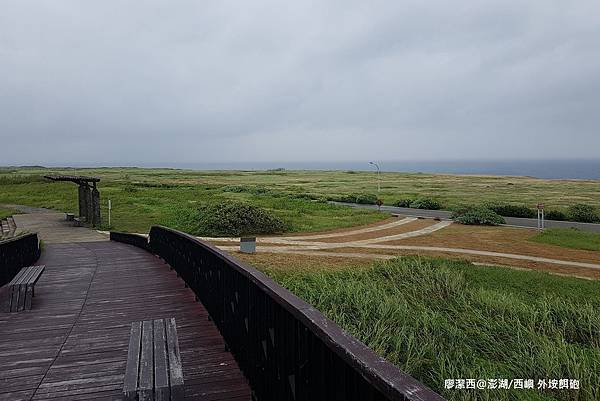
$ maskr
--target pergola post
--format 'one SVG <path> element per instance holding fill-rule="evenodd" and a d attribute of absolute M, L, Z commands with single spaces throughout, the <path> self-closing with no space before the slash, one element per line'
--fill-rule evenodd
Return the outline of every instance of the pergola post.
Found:
<path fill-rule="evenodd" d="M 91 192 L 92 219 L 92 226 L 99 226 L 101 223 L 100 200 L 100 195 L 95 182 L 93 184 L 93 188 Z"/>
<path fill-rule="evenodd" d="M 82 218 L 87 217 L 87 198 L 86 194 L 87 190 L 87 184 L 80 181 L 78 190 L 79 212 L 79 217 Z"/>
<path fill-rule="evenodd" d="M 101 178 L 82 176 L 44 176 L 44 177 L 53 181 L 69 181 L 78 184 L 78 196 L 79 218 L 88 224 L 94 226 L 99 226 L 101 223 L 100 196 L 97 186 L 97 182 L 99 182 Z"/>

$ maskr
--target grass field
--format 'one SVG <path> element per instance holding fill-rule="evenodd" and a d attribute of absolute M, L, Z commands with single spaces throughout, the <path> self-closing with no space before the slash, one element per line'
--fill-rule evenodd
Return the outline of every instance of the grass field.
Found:
<path fill-rule="evenodd" d="M 509 177 L 425 174 L 385 173 L 381 174 L 381 196 L 388 204 L 402 198 L 414 196 L 425 196 L 439 199 L 443 204 L 450 208 L 466 203 L 478 204 L 488 201 L 502 201 L 526 204 L 531 207 L 542 200 L 548 208 L 565 207 L 578 202 L 588 203 L 600 208 L 600 188 L 599 181 L 589 180 L 548 180 L 523 177 Z M 294 171 L 280 170 L 244 172 L 240 171 L 201 171 L 165 169 L 119 168 L 89 169 L 56 169 L 26 168 L 8 169 L 0 169 L 0 185 L 24 176 L 54 173 L 94 175 L 103 178 L 101 186 L 106 182 L 141 182 L 180 185 L 240 185 L 267 188 L 274 191 L 297 193 L 310 193 L 326 196 L 340 195 L 351 193 L 375 193 L 377 186 L 376 175 L 370 172 L 338 171 Z"/>
<path fill-rule="evenodd" d="M 265 260 L 259 266 L 283 285 L 314 306 L 377 352 L 404 370 L 452 400 L 599 400 L 600 393 L 600 282 L 553 276 L 543 273 L 491 267 L 477 267 L 464 262 L 439 259 L 404 258 L 376 264 L 320 269 L 273 267 Z M 561 391 L 501 390 L 456 391 L 442 389 L 446 378 L 562 378 L 575 378 L 581 381 L 580 392 Z"/>
<path fill-rule="evenodd" d="M 175 174 L 167 179 L 158 171 L 147 172 L 139 176 L 132 177 L 127 174 L 115 174 L 116 169 L 97 171 L 61 171 L 61 173 L 95 175 L 102 177 L 100 188 L 102 201 L 103 228 L 107 228 L 107 198 L 112 200 L 111 229 L 133 232 L 147 232 L 152 224 L 161 224 L 180 229 L 179 210 L 205 202 L 216 202 L 226 200 L 236 200 L 248 202 L 271 211 L 285 222 L 290 232 L 316 231 L 366 224 L 385 219 L 388 215 L 373 211 L 357 210 L 299 198 L 292 194 L 265 190 L 240 190 L 235 187 L 224 188 L 224 185 L 210 184 L 189 180 L 177 180 Z M 41 178 L 41 173 L 50 174 L 39 170 L 34 170 L 36 174 L 0 174 L 0 204 L 18 204 L 42 207 L 77 213 L 77 186 L 67 182 L 50 182 Z"/>
<path fill-rule="evenodd" d="M 327 258 L 331 263 L 319 258 L 258 254 L 246 257 L 282 284 L 312 304 L 386 358 L 452 400 L 595 400 L 600 398 L 600 282 L 553 276 L 544 273 L 495 267 L 478 267 L 462 261 L 410 257 L 383 263 L 344 259 Z M 268 209 L 285 221 L 291 232 L 316 231 L 367 224 L 387 218 L 386 214 L 335 206 L 307 199 L 373 191 L 376 186 L 373 174 L 349 172 L 301 172 L 279 171 L 247 172 L 200 172 L 164 169 L 96 169 L 86 170 L 26 168 L 22 169 L 0 169 L 0 204 L 20 204 L 77 212 L 77 193 L 75 184 L 47 182 L 40 176 L 44 174 L 99 175 L 104 218 L 106 223 L 106 200 L 111 198 L 113 229 L 145 233 L 153 223 L 177 227 L 180 211 L 205 202 L 240 200 Z M 543 200 L 548 207 L 562 208 L 579 201 L 600 207 L 600 186 L 597 181 L 556 181 L 506 177 L 480 177 L 385 173 L 383 177 L 382 196 L 388 203 L 401 198 L 419 195 L 434 197 L 449 206 L 500 200 L 528 204 Z M 460 392 L 442 390 L 445 378 L 575 378 L 581 380 L 580 392 L 495 391 Z M 500 238 L 507 232 L 525 247 L 540 247 L 529 241 L 530 234 L 521 230 L 453 225 L 429 236 L 404 240 L 408 245 L 413 241 L 465 245 L 495 249 Z M 549 243 L 581 247 L 588 239 L 575 238 L 574 234 L 550 231 L 534 239 Z M 557 252 L 575 252 L 568 249 L 558 248 Z"/>
<path fill-rule="evenodd" d="M 533 237 L 529 240 L 541 243 L 557 245 L 575 249 L 579 249 L 596 251 L 600 251 L 600 234 L 591 232 L 587 232 L 575 229 L 555 229 L 547 229 Z"/>

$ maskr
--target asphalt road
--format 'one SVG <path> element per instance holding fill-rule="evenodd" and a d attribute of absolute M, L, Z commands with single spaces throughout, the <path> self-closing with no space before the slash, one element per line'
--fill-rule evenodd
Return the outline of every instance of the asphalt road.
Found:
<path fill-rule="evenodd" d="M 383 205 L 380 210 L 396 214 L 406 216 L 445 219 L 450 219 L 451 212 L 442 210 L 433 210 L 417 209 L 389 206 Z M 563 221 L 545 220 L 545 228 L 576 228 L 581 230 L 600 233 L 600 224 L 584 223 Z M 506 222 L 505 226 L 510 226 L 526 228 L 537 228 L 537 219 L 525 218 L 504 217 Z M 331 202 L 340 205 L 377 210 L 377 205 L 369 205 L 338 202 Z"/>

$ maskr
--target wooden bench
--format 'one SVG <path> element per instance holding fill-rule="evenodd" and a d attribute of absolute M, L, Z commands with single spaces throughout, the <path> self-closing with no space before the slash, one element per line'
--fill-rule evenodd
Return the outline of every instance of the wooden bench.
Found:
<path fill-rule="evenodd" d="M 123 400 L 159 400 L 172 401 L 184 399 L 183 378 L 175 318 L 136 322 L 132 323 L 123 391 Z"/>
<path fill-rule="evenodd" d="M 5 305 L 4 310 L 7 312 L 16 312 L 26 310 L 30 310 L 32 305 L 32 299 L 35 294 L 35 285 L 44 271 L 45 265 L 33 266 L 22 268 L 13 279 L 13 280 L 6 285 L 4 300 Z"/>

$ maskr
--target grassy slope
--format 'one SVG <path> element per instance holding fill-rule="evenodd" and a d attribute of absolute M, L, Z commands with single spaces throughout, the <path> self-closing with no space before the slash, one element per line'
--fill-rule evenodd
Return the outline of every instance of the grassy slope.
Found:
<path fill-rule="evenodd" d="M 587 250 L 600 251 L 600 234 L 598 233 L 587 232 L 575 229 L 547 229 L 533 237 L 529 240 L 536 242 L 562 246 L 570 248 Z"/>
<path fill-rule="evenodd" d="M 404 258 L 390 262 L 376 263 L 374 267 L 312 271 L 304 270 L 267 269 L 268 273 L 292 291 L 316 307 L 390 361 L 452 400 L 595 400 L 600 398 L 600 304 L 600 282 L 560 277 L 532 271 L 518 271 L 502 268 L 473 266 L 466 263 L 439 259 Z M 443 390 L 444 378 L 541 378 L 579 378 L 583 384 L 578 398 L 570 391 L 555 392 L 488 390 L 474 392 Z"/>

